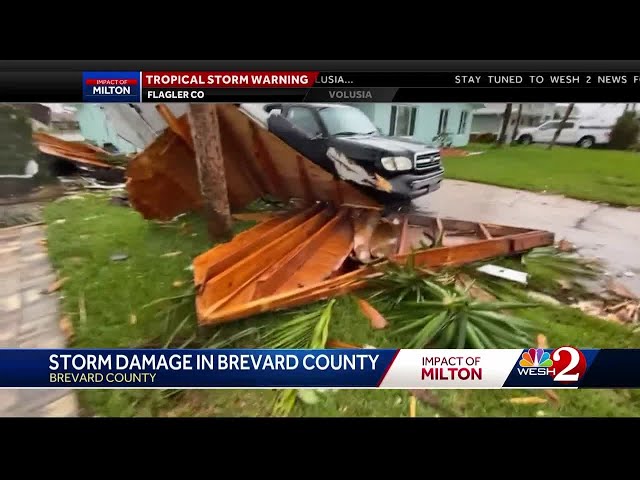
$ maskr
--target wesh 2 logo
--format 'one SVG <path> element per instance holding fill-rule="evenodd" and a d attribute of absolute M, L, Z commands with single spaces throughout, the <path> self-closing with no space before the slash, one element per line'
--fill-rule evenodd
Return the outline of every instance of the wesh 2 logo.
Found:
<path fill-rule="evenodd" d="M 586 359 L 581 351 L 575 348 L 567 346 L 563 346 L 554 350 L 550 353 L 540 348 L 536 349 L 532 348 L 522 354 L 517 371 L 519 375 L 534 376 L 550 375 L 555 382 L 576 382 L 585 375 L 586 367 Z"/>

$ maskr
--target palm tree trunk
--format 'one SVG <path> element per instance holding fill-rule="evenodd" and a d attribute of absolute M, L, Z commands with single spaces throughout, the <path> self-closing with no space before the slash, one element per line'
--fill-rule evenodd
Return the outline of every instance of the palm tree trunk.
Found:
<path fill-rule="evenodd" d="M 552 149 L 560 135 L 562 130 L 574 107 L 575 103 L 570 103 L 567 108 L 564 115 L 562 120 L 559 125 L 550 143 L 546 149 Z"/>
<path fill-rule="evenodd" d="M 518 130 L 521 119 L 523 105 L 524 104 L 520 103 L 518 109 L 515 125 L 512 135 L 511 140 L 512 143 L 516 141 L 517 137 Z"/>
<path fill-rule="evenodd" d="M 232 223 L 226 181 L 217 113 L 215 104 L 190 104 L 189 119 L 198 170 L 198 175 L 201 192 L 205 200 L 204 210 L 208 228 L 209 238 L 214 239 L 227 238 L 231 236 Z"/>
<path fill-rule="evenodd" d="M 498 138 L 496 146 L 500 147 L 500 146 L 504 144 L 506 140 L 506 134 L 508 125 L 510 120 L 512 109 L 512 103 L 507 103 L 503 115 L 503 121 L 500 134 Z"/>

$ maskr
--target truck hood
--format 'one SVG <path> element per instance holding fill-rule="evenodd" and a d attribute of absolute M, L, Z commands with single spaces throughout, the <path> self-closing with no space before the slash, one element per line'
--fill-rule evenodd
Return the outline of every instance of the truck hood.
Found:
<path fill-rule="evenodd" d="M 438 149 L 427 145 L 423 143 L 408 139 L 378 135 L 358 135 L 349 137 L 343 136 L 333 137 L 333 143 L 339 148 L 353 152 L 359 150 L 366 150 L 375 157 L 388 156 L 407 156 L 412 157 L 416 153 L 420 152 L 439 153 Z"/>
<path fill-rule="evenodd" d="M 520 135 L 525 134 L 529 134 L 534 132 L 538 130 L 536 127 L 526 127 L 524 128 L 518 128 L 518 134 Z"/>

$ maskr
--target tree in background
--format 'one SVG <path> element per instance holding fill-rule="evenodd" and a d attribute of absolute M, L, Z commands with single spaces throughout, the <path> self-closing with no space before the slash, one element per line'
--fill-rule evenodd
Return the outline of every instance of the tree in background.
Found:
<path fill-rule="evenodd" d="M 507 103 L 503 115 L 503 121 L 500 133 L 497 140 L 496 146 L 498 147 L 502 146 L 506 142 L 507 132 L 507 127 L 508 127 L 512 111 L 512 103 Z"/>
<path fill-rule="evenodd" d="M 633 146 L 638 142 L 638 138 L 640 131 L 640 125 L 636 116 L 636 112 L 627 109 L 617 120 L 611 132 L 609 146 L 614 149 L 624 150 Z"/>
<path fill-rule="evenodd" d="M 511 143 L 513 143 L 516 141 L 522 114 L 523 105 L 524 104 L 520 103 L 518 108 L 516 120 L 514 128 L 512 134 L 511 139 Z"/>
<path fill-rule="evenodd" d="M 553 137 L 547 148 L 548 149 L 552 149 L 560 135 L 562 130 L 563 130 L 570 115 L 573 110 L 575 103 L 570 103 L 567 108 L 561 121 L 558 127 L 555 132 Z"/>
<path fill-rule="evenodd" d="M 205 200 L 204 212 L 207 220 L 208 232 L 211 239 L 227 238 L 231 236 L 232 221 L 229 203 L 216 105 L 199 103 L 191 104 L 188 115 L 198 171 L 199 181 L 201 192 Z"/>

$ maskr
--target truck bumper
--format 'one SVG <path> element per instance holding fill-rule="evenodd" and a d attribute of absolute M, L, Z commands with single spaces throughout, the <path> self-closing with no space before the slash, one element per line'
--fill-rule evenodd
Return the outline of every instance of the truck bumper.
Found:
<path fill-rule="evenodd" d="M 397 197 L 414 199 L 435 191 L 440 188 L 441 182 L 443 178 L 444 169 L 440 169 L 439 171 L 426 175 L 406 174 L 400 175 L 389 180 L 392 186 L 392 195 Z"/>

